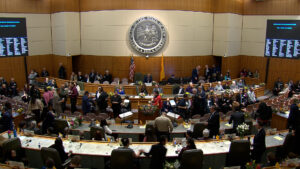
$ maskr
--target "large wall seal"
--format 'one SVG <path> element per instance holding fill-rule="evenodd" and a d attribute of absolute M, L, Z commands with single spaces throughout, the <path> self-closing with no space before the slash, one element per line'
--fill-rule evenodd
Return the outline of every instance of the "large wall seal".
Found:
<path fill-rule="evenodd" d="M 134 23 L 131 27 L 129 36 L 130 40 L 130 43 L 133 49 L 142 54 L 147 54 L 145 55 L 153 54 L 157 52 L 163 48 L 166 42 L 167 36 L 166 30 L 163 24 L 158 20 L 153 17 L 146 16 L 141 18 L 140 18 L 134 22 Z"/>

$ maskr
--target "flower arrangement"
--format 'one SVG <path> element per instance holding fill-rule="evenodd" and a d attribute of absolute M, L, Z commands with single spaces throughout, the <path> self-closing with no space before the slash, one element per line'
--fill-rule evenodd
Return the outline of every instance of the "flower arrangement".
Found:
<path fill-rule="evenodd" d="M 23 108 L 19 108 L 17 111 L 19 113 L 21 113 L 25 110 Z"/>
<path fill-rule="evenodd" d="M 77 116 L 75 121 L 77 121 L 79 126 L 83 125 L 82 124 L 83 118 L 83 116 L 79 116 L 78 118 Z"/>
<path fill-rule="evenodd" d="M 265 86 L 265 83 L 260 83 L 259 86 Z"/>
<path fill-rule="evenodd" d="M 247 168 L 245 169 L 261 169 L 260 165 L 256 164 L 255 161 L 254 159 L 254 161 L 247 163 L 245 167 Z"/>
<path fill-rule="evenodd" d="M 114 93 L 113 92 L 109 92 L 108 94 L 110 97 L 114 95 Z"/>
<path fill-rule="evenodd" d="M 141 86 L 143 83 L 142 81 L 138 81 L 137 84 Z"/>
<path fill-rule="evenodd" d="M 145 93 L 139 93 L 139 97 L 142 98 L 146 97 L 145 96 Z"/>
<path fill-rule="evenodd" d="M 239 125 L 238 124 L 236 131 L 237 129 L 237 132 L 241 138 L 243 138 L 248 130 L 249 130 L 249 125 L 245 124 L 247 123 L 243 123 Z"/>
<path fill-rule="evenodd" d="M 178 169 L 180 166 L 180 164 L 178 160 L 174 161 L 176 162 L 170 162 L 166 161 L 165 164 L 165 165 L 164 169 Z"/>
<path fill-rule="evenodd" d="M 157 106 L 151 105 L 142 105 L 140 106 L 139 107 L 139 111 L 140 111 L 144 114 L 142 115 L 147 115 L 151 116 L 152 115 L 156 112 L 157 108 Z"/>
<path fill-rule="evenodd" d="M 71 129 L 72 127 L 73 129 L 77 127 L 79 125 L 78 122 L 79 121 L 74 120 L 76 121 L 72 120 L 70 122 Z"/>

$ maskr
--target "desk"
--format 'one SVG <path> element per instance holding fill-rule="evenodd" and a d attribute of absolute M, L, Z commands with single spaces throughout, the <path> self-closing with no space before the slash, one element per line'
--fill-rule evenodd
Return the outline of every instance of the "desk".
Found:
<path fill-rule="evenodd" d="M 113 149 L 116 149 L 120 145 L 117 143 L 113 143 L 93 141 L 89 141 L 71 142 L 65 139 L 63 142 L 66 151 L 72 150 L 75 155 L 80 155 L 82 159 L 82 167 L 87 168 L 91 168 L 104 169 L 104 158 L 109 157 Z M 204 155 L 204 159 L 203 168 L 223 168 L 226 159 L 226 155 L 229 151 L 230 145 L 230 141 L 226 140 L 210 140 L 208 141 L 196 141 L 195 143 L 197 148 L 203 150 Z M 40 153 L 40 149 L 38 147 L 39 143 L 43 147 L 48 147 L 54 143 L 55 138 L 51 138 L 42 136 L 36 136 L 30 137 L 20 136 L 21 143 L 26 152 L 28 159 L 30 167 L 41 168 L 42 162 Z M 274 148 L 282 145 L 284 141 L 284 138 L 287 133 L 288 132 L 284 131 L 280 134 L 266 136 L 266 144 L 268 149 Z M 151 146 L 151 145 L 155 143 L 134 143 L 129 146 L 136 152 L 140 149 L 144 149 L 147 153 L 149 151 Z M 176 152 L 178 146 L 174 147 L 170 142 L 166 146 L 167 150 L 167 158 L 175 158 L 179 155 Z M 149 159 L 141 155 L 140 161 L 142 169 L 147 168 L 149 163 Z M 274 137 L 277 136 L 281 138 L 281 140 L 278 140 Z M 6 137 L 5 133 L 3 136 Z M 253 136 L 251 140 L 252 142 Z"/>
<path fill-rule="evenodd" d="M 272 116 L 271 124 L 271 128 L 277 128 L 277 130 L 283 130 L 287 129 L 288 121 L 288 116 L 290 115 L 286 114 L 278 113 L 273 113 Z"/>

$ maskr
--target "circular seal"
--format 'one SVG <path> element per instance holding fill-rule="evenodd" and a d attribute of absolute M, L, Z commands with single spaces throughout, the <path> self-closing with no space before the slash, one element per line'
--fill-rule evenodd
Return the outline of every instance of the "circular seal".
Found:
<path fill-rule="evenodd" d="M 166 35 L 166 30 L 163 24 L 158 20 L 152 17 L 146 16 L 141 18 L 140 18 L 134 22 L 135 23 L 131 26 L 130 33 L 130 43 L 133 48 L 140 53 L 145 54 L 152 54 L 157 52 L 161 49 L 162 49 L 166 42 L 167 34 Z"/>

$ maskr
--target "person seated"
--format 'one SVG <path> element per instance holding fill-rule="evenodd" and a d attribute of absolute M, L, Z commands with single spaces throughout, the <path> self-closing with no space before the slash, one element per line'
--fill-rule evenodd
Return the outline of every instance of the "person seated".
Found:
<path fill-rule="evenodd" d="M 86 74 L 84 76 L 84 81 L 82 82 L 89 83 L 90 81 L 89 76 L 90 75 Z"/>
<path fill-rule="evenodd" d="M 173 112 L 173 108 L 170 103 L 170 98 L 166 98 L 168 99 L 165 101 L 163 101 L 162 112 Z"/>
<path fill-rule="evenodd" d="M 197 149 L 193 138 L 188 138 L 186 141 L 186 147 L 183 147 L 180 152 L 178 156 L 179 160 L 181 160 L 183 152 L 187 150 Z"/>
<path fill-rule="evenodd" d="M 57 88 L 57 85 L 55 79 L 52 79 L 48 81 L 47 86 L 54 87 L 52 88 Z"/>
<path fill-rule="evenodd" d="M 101 82 L 103 77 L 100 73 L 96 72 L 95 82 L 96 81 Z"/>
<path fill-rule="evenodd" d="M 48 77 L 49 76 L 49 72 L 47 71 L 45 67 L 44 66 L 41 73 L 41 77 Z"/>
<path fill-rule="evenodd" d="M 53 112 L 52 103 L 49 103 L 48 106 L 48 113 L 47 111 L 44 121 L 43 119 L 42 128 L 42 133 L 45 134 L 47 133 L 47 129 L 51 127 L 54 128 L 54 125 L 55 113 Z"/>
<path fill-rule="evenodd" d="M 278 96 L 279 92 L 281 92 L 282 91 L 284 86 L 283 87 L 283 83 L 279 77 L 275 83 L 274 82 L 273 94 L 276 96 Z"/>
<path fill-rule="evenodd" d="M 223 81 L 224 79 L 223 74 L 219 73 L 217 75 L 217 81 Z"/>
<path fill-rule="evenodd" d="M 8 88 L 9 88 L 9 95 L 13 97 L 13 96 L 17 96 L 18 94 L 17 87 L 17 83 L 16 83 L 14 78 L 11 78 L 11 82 L 10 80 Z"/>
<path fill-rule="evenodd" d="M 213 73 L 210 78 L 209 81 L 210 83 L 218 81 L 217 80 L 217 74 L 215 73 Z"/>
<path fill-rule="evenodd" d="M 2 84 L 6 84 L 7 86 L 7 84 L 6 80 L 2 77 L 0 77 L 0 86 L 2 86 Z"/>
<path fill-rule="evenodd" d="M 43 135 L 47 136 L 52 137 L 57 137 L 57 134 L 55 134 L 54 129 L 53 127 L 49 127 L 47 130 L 46 134 Z"/>
<path fill-rule="evenodd" d="M 249 99 L 249 104 L 253 104 L 257 102 L 257 99 L 254 91 L 252 87 L 248 90 L 247 94 Z"/>
<path fill-rule="evenodd" d="M 121 86 L 117 86 L 116 89 L 117 93 L 120 95 L 125 95 L 125 91 L 123 87 L 120 85 Z"/>
<path fill-rule="evenodd" d="M 125 96 L 125 98 L 123 102 L 122 104 L 121 102 L 121 112 L 124 113 L 130 111 L 131 111 L 131 103 L 129 99 L 129 96 Z"/>
<path fill-rule="evenodd" d="M 244 89 L 240 90 L 239 89 L 239 94 L 236 95 L 236 101 L 241 105 L 239 106 L 243 107 L 247 106 L 248 102 L 248 95 L 246 94 Z"/>
<path fill-rule="evenodd" d="M 206 91 L 207 92 L 213 92 L 214 90 L 214 86 L 213 88 L 212 83 L 209 83 L 209 85 Z"/>
<path fill-rule="evenodd" d="M 190 82 L 188 87 L 186 88 L 186 92 L 191 93 L 193 92 L 194 84 L 191 82 Z"/>
<path fill-rule="evenodd" d="M 70 77 L 70 81 L 77 81 L 78 80 L 78 76 L 73 72 L 72 72 Z M 79 79 L 79 81 L 80 81 L 80 80 Z"/>
<path fill-rule="evenodd" d="M 149 72 L 146 76 L 145 74 L 144 81 L 142 82 L 147 83 L 152 83 L 152 77 L 150 73 Z"/>
<path fill-rule="evenodd" d="M 255 70 L 254 74 L 253 72 L 253 78 L 259 78 L 259 74 L 258 70 Z"/>
<path fill-rule="evenodd" d="M 121 140 L 122 146 L 121 146 L 117 149 L 125 149 L 132 150 L 132 154 L 134 159 L 138 158 L 140 156 L 141 152 L 141 150 L 139 150 L 137 154 L 135 153 L 133 149 L 129 148 L 130 144 L 130 142 L 128 138 L 122 138 Z"/>
<path fill-rule="evenodd" d="M 69 166 L 68 165 L 67 169 L 71 169 L 80 168 L 81 166 L 80 162 L 81 164 L 81 157 L 77 155 L 73 157 L 72 156 Z"/>
<path fill-rule="evenodd" d="M 229 81 L 227 80 L 231 80 L 230 72 L 228 70 L 224 78 L 224 80 Z"/>
<path fill-rule="evenodd" d="M 143 93 L 144 95 L 148 95 L 148 92 L 145 84 L 143 83 L 141 86 L 139 94 Z"/>
<path fill-rule="evenodd" d="M 9 91 L 6 84 L 4 83 L 3 83 L 0 89 L 0 95 L 3 95 L 7 97 L 9 96 Z"/>
<path fill-rule="evenodd" d="M 184 94 L 185 92 L 184 86 L 182 85 L 181 84 L 177 94 Z"/>
<path fill-rule="evenodd" d="M 240 79 L 237 84 L 238 87 L 240 88 L 244 88 L 244 83 L 242 79 Z"/>
<path fill-rule="evenodd" d="M 153 88 L 153 92 L 154 94 L 157 90 L 158 93 L 163 93 L 162 87 L 161 89 L 158 84 L 155 84 L 155 87 Z"/>
<path fill-rule="evenodd" d="M 231 83 L 230 88 L 231 90 L 235 90 L 239 89 L 238 84 L 237 86 L 235 81 L 232 81 L 232 85 Z"/>
<path fill-rule="evenodd" d="M 85 82 L 86 81 L 84 77 L 80 71 L 78 73 L 77 80 L 81 82 Z"/>
<path fill-rule="evenodd" d="M 92 69 L 89 75 L 89 82 L 94 83 L 95 79 L 96 79 L 96 75 L 94 69 Z"/>
<path fill-rule="evenodd" d="M 215 86 L 214 90 L 217 91 L 224 91 L 224 90 L 220 81 L 219 81 L 217 85 Z"/>
<path fill-rule="evenodd" d="M 224 91 L 225 90 L 230 89 L 229 82 L 226 82 L 223 86 Z"/>
<path fill-rule="evenodd" d="M 100 125 L 103 129 L 106 135 L 108 135 L 112 136 L 113 132 L 112 131 L 108 126 L 108 124 L 106 120 L 107 119 L 103 119 L 100 121 Z"/>
<path fill-rule="evenodd" d="M 172 84 L 170 85 L 177 83 L 176 80 L 175 75 L 173 73 L 170 78 L 168 80 L 168 84 Z"/>
<path fill-rule="evenodd" d="M 244 67 L 240 73 L 240 77 L 247 77 L 248 75 L 248 73 L 246 69 Z"/>
<path fill-rule="evenodd" d="M 248 72 L 248 77 L 253 78 L 253 74 L 249 69 Z"/>
<path fill-rule="evenodd" d="M 57 137 L 54 144 L 49 147 L 49 148 L 53 148 L 56 149 L 60 157 L 62 163 L 64 163 L 68 158 L 69 157 L 71 156 L 72 152 L 73 151 L 69 151 L 68 155 L 67 153 L 66 153 L 64 148 L 62 139 L 59 137 Z"/>
<path fill-rule="evenodd" d="M 274 152 L 268 152 L 267 155 L 267 163 L 262 165 L 261 168 L 262 166 L 262 168 L 275 166 L 278 161 L 278 160 Z"/>
<path fill-rule="evenodd" d="M 55 166 L 54 160 L 52 158 L 48 158 L 45 162 L 45 166 L 42 167 L 42 169 L 56 169 Z"/>
<path fill-rule="evenodd" d="M 108 81 L 110 84 L 112 81 L 112 76 L 109 72 L 109 70 L 106 70 L 102 80 L 102 84 L 104 81 Z"/>

